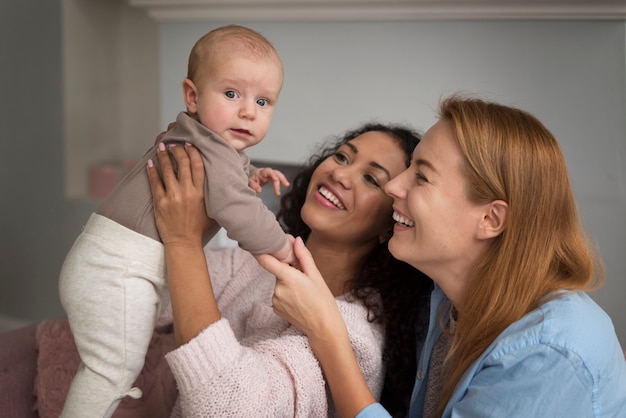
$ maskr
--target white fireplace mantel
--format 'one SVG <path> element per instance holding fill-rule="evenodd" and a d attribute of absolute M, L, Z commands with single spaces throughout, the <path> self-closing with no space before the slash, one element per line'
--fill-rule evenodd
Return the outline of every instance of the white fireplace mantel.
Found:
<path fill-rule="evenodd" d="M 209 21 L 358 21 L 428 20 L 541 19 L 602 19 L 621 20 L 626 19 L 626 0 L 620 0 L 203 0 L 202 0 L 128 0 L 131 6 L 147 8 L 149 16 L 160 22 Z"/>

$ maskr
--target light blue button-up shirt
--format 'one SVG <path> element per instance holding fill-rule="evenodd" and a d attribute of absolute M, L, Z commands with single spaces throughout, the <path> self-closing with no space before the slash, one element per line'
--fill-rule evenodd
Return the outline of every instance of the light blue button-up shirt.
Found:
<path fill-rule="evenodd" d="M 610 318 L 586 293 L 581 292 L 562 295 L 544 304 L 507 328 L 468 369 L 456 386 L 442 417 L 601 417 L 626 418 L 626 362 Z M 429 330 L 418 363 L 418 370 L 409 413 L 410 418 L 422 417 L 430 353 L 441 332 L 438 322 L 439 309 L 447 299 L 437 286 L 432 293 Z M 356 418 L 390 417 L 381 404 L 372 404 L 361 411 Z"/>

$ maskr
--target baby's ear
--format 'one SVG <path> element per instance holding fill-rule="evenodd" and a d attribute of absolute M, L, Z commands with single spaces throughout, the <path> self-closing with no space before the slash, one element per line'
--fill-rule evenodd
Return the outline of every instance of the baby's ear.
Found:
<path fill-rule="evenodd" d="M 485 205 L 485 211 L 479 227 L 479 238 L 486 239 L 494 238 L 502 233 L 506 228 L 508 212 L 508 203 L 502 200 L 495 200 Z"/>
<path fill-rule="evenodd" d="M 194 82 L 188 78 L 183 81 L 182 87 L 183 91 L 184 100 L 188 113 L 197 113 L 197 98 L 198 94 L 197 89 Z"/>

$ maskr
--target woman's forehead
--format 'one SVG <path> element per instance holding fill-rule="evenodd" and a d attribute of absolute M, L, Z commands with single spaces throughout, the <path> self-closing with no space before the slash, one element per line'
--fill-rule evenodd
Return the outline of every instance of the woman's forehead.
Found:
<path fill-rule="evenodd" d="M 404 169 L 407 156 L 397 140 L 386 133 L 378 131 L 370 131 L 356 137 L 348 142 L 345 146 L 351 149 L 353 153 L 366 160 L 371 164 L 382 166 L 394 176 Z"/>
<path fill-rule="evenodd" d="M 398 151 L 403 153 L 402 149 L 395 138 L 384 132 L 378 131 L 368 131 L 352 139 L 345 144 L 346 145 L 350 144 L 359 149 L 359 151 L 366 152 L 375 152 L 381 149 L 388 149 L 393 152 Z"/>

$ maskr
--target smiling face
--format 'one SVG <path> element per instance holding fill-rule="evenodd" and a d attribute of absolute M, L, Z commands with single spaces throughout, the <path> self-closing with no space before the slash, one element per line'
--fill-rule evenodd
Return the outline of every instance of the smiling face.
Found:
<path fill-rule="evenodd" d="M 422 140 L 415 149 L 410 167 L 386 186 L 386 190 L 394 199 L 394 231 L 389 243 L 389 249 L 395 257 L 412 265 L 428 275 L 441 286 L 449 297 L 461 289 L 469 271 L 481 254 L 485 251 L 486 241 L 481 239 L 480 230 L 488 205 L 475 203 L 467 198 L 467 182 L 463 172 L 464 160 L 450 123 L 442 119 L 427 131 Z"/>
<path fill-rule="evenodd" d="M 268 132 L 275 107 L 283 82 L 282 64 L 275 54 L 258 55 L 244 54 L 239 51 L 232 51 L 221 54 L 201 71 L 195 82 L 189 79 L 185 80 L 183 84 L 184 97 L 188 112 L 196 114 L 202 124 L 219 135 L 239 151 L 259 143 Z"/>
<path fill-rule="evenodd" d="M 392 199 L 384 193 L 383 188 L 388 181 L 405 169 L 406 155 L 396 140 L 384 133 L 377 131 L 369 131 L 351 140 L 339 148 L 336 153 L 322 162 L 313 173 L 308 187 L 306 199 L 301 211 L 302 220 L 311 228 L 311 236 L 324 236 L 349 250 L 359 246 L 370 247 L 379 243 L 381 238 L 387 238 L 391 228 Z"/>

